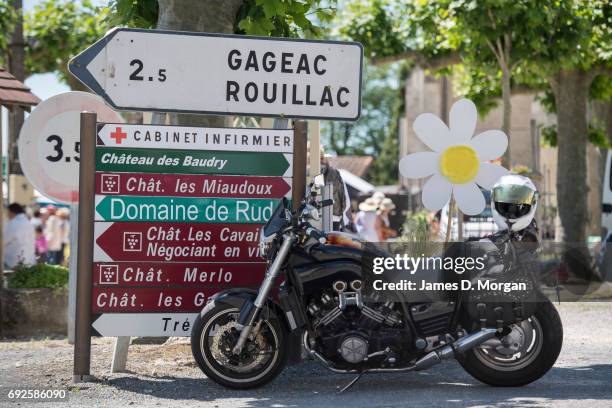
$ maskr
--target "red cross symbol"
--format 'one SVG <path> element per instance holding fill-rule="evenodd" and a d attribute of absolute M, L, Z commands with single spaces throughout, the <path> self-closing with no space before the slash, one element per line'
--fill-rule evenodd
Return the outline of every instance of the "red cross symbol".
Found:
<path fill-rule="evenodd" d="M 123 139 L 127 138 L 127 133 L 122 132 L 122 128 L 120 127 L 116 127 L 115 132 L 112 132 L 110 133 L 110 137 L 115 139 L 116 144 L 121 144 Z"/>

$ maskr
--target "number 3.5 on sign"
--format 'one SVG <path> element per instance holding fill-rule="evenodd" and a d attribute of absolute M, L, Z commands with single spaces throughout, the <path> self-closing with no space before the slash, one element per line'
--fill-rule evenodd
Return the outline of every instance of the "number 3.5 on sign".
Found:
<path fill-rule="evenodd" d="M 52 143 L 53 154 L 48 155 L 44 158 L 51 162 L 56 162 L 60 161 L 64 158 L 65 162 L 70 162 L 72 159 L 79 163 L 80 145 L 79 141 L 74 142 L 74 151 L 75 155 L 71 156 L 69 154 L 65 156 L 64 147 L 64 142 L 61 136 L 53 134 L 46 138 L 47 142 Z"/>

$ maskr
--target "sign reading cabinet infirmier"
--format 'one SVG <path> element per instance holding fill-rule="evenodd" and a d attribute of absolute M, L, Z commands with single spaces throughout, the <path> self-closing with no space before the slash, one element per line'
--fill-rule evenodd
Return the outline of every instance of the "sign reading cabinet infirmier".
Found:
<path fill-rule="evenodd" d="M 110 31 L 106 36 L 73 59 L 69 65 L 70 71 L 89 88 L 102 97 L 114 108 L 124 110 L 146 110 L 220 114 L 227 114 L 346 120 L 356 120 L 360 115 L 363 49 L 360 43 L 287 39 L 121 28 Z"/>

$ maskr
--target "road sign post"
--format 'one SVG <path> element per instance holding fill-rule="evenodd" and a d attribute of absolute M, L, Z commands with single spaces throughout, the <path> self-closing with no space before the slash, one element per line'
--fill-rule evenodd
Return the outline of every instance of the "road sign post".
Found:
<path fill-rule="evenodd" d="M 77 282 L 75 330 L 74 365 L 73 382 L 90 381 L 91 332 L 92 278 L 93 254 L 94 184 L 95 148 L 97 114 L 89 112 L 82 112 L 80 118 L 80 140 L 81 146 L 79 176 L 79 241 L 77 259 L 78 266 L 77 275 Z"/>
<path fill-rule="evenodd" d="M 307 122 L 303 121 L 296 121 L 294 124 L 294 136 L 293 173 L 293 178 L 294 182 L 292 194 L 292 201 L 293 209 L 297 210 L 305 193 L 306 183 L 306 172 L 307 150 Z"/>

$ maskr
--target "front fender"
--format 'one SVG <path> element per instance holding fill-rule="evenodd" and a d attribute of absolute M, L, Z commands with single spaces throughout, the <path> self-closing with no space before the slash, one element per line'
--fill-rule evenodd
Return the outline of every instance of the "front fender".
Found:
<path fill-rule="evenodd" d="M 218 292 L 209 297 L 205 310 L 211 303 L 213 306 L 218 303 L 224 303 L 240 308 L 246 300 L 254 301 L 257 295 L 257 291 L 253 289 L 245 288 L 231 288 Z"/>

